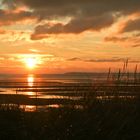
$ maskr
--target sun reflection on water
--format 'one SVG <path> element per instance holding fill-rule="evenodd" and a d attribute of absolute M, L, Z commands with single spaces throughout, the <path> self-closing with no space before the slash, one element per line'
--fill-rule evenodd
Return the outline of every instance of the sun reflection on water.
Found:
<path fill-rule="evenodd" d="M 33 87 L 34 83 L 34 75 L 28 75 L 27 79 L 28 85 L 29 87 Z"/>
<path fill-rule="evenodd" d="M 23 108 L 25 112 L 32 112 L 36 111 L 36 106 L 32 105 L 20 105 L 20 107 L 22 110 Z"/>
<path fill-rule="evenodd" d="M 26 95 L 33 96 L 35 95 L 35 92 L 26 92 Z"/>

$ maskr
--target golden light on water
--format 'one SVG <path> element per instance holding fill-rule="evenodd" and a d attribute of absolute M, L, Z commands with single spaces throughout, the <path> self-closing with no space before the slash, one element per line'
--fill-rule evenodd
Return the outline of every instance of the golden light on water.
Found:
<path fill-rule="evenodd" d="M 32 87 L 34 83 L 34 75 L 28 75 L 27 80 L 29 88 L 30 87 Z"/>
<path fill-rule="evenodd" d="M 31 87 L 28 89 L 32 89 L 32 88 L 34 84 L 34 76 L 35 75 L 31 74 L 29 75 L 28 75 L 27 79 L 28 87 Z M 31 95 L 29 96 L 35 95 L 35 93 L 31 91 L 26 93 L 28 94 L 26 95 Z"/>
<path fill-rule="evenodd" d="M 26 92 L 26 95 L 30 96 L 34 96 L 35 94 L 35 92 Z"/>
<path fill-rule="evenodd" d="M 20 105 L 20 108 L 24 109 L 26 113 L 27 112 L 32 112 L 36 111 L 36 106 L 30 105 Z"/>

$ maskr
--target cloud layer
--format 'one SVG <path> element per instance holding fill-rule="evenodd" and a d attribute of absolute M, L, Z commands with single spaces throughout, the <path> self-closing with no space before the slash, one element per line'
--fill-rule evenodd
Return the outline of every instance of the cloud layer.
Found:
<path fill-rule="evenodd" d="M 70 34 L 68 33 L 78 34 L 88 30 L 93 31 L 99 31 L 103 29 L 111 26 L 119 17 L 129 15 L 131 14 L 140 12 L 140 0 L 85 0 L 32 0 L 13 0 L 11 1 L 7 0 L 3 0 L 3 6 L 4 4 L 6 10 L 0 10 L 0 25 L 10 24 L 17 21 L 23 20 L 27 18 L 35 18 L 39 21 L 35 28 L 34 33 L 32 33 L 31 38 L 33 40 L 46 38 L 50 35 L 55 34 Z M 129 21 L 122 31 L 123 32 L 128 32 L 132 31 L 139 30 L 140 26 L 139 27 L 140 19 L 138 19 L 134 21 L 133 20 Z M 66 23 L 60 22 L 59 20 L 56 22 L 52 24 L 49 23 L 53 20 L 68 18 L 67 17 L 71 19 Z M 14 12 L 21 8 L 25 10 L 21 10 L 18 12 Z M 6 11 L 10 11 L 9 13 Z"/>
<path fill-rule="evenodd" d="M 14 11 L 12 12 L 8 10 L 1 10 L 0 8 L 0 26 L 7 25 L 15 24 L 15 22 L 22 21 L 28 19 L 30 19 L 35 18 L 31 12 L 27 11 L 16 11 L 18 12 Z"/>
<path fill-rule="evenodd" d="M 140 31 L 140 18 L 133 20 L 129 20 L 122 30 L 121 32 L 123 33 L 126 32 L 139 31 Z"/>

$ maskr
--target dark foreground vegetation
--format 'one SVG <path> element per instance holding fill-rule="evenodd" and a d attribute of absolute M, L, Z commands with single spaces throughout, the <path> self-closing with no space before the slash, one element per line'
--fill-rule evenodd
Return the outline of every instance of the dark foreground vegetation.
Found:
<path fill-rule="evenodd" d="M 87 94 L 82 94 L 83 98 L 72 102 L 68 100 L 62 100 L 58 103 L 56 99 L 57 104 L 63 104 L 63 106 L 56 108 L 48 108 L 43 111 L 39 111 L 27 112 L 16 102 L 14 102 L 16 98 L 21 100 L 23 105 L 23 103 L 26 102 L 27 97 L 22 99 L 22 97 L 17 97 L 20 95 L 15 95 L 12 101 L 12 95 L 1 96 L 0 115 L 0 140 L 106 140 L 139 140 L 140 138 L 140 87 L 138 83 L 136 84 L 133 83 L 133 85 L 121 86 L 116 85 L 108 86 L 89 87 L 83 92 Z M 37 102 L 29 100 L 37 105 L 41 103 L 42 99 L 33 99 Z M 42 101 L 47 104 L 54 104 L 55 100 L 54 99 L 52 103 L 50 98 L 49 100 Z M 73 97 L 76 93 L 75 91 L 73 87 L 72 95 Z M 9 103 L 4 104 L 7 99 Z M 68 95 L 71 96 L 71 94 Z"/>
<path fill-rule="evenodd" d="M 140 140 L 140 99 L 131 100 L 117 99 L 117 98 L 109 101 L 104 101 L 94 100 L 91 105 L 83 109 L 78 109 L 65 107 L 61 108 L 54 109 L 49 109 L 45 112 L 25 112 L 21 110 L 16 106 L 9 107 L 5 110 L 1 108 L 0 115 L 0 140 L 29 140 L 85 140 L 89 140 L 93 139 L 98 140 L 102 140 L 106 139 L 111 140 Z"/>

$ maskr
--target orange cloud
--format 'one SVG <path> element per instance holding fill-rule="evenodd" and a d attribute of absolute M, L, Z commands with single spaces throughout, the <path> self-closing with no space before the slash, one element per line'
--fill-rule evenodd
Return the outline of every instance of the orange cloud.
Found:
<path fill-rule="evenodd" d="M 16 22 L 22 21 L 28 19 L 35 19 L 35 18 L 32 13 L 33 12 L 26 11 L 12 12 L 14 11 L 4 10 L 0 9 L 0 26 L 9 25 L 14 24 Z"/>
<path fill-rule="evenodd" d="M 1 29 L 0 30 L 0 34 L 5 34 L 7 32 L 5 30 Z"/>

